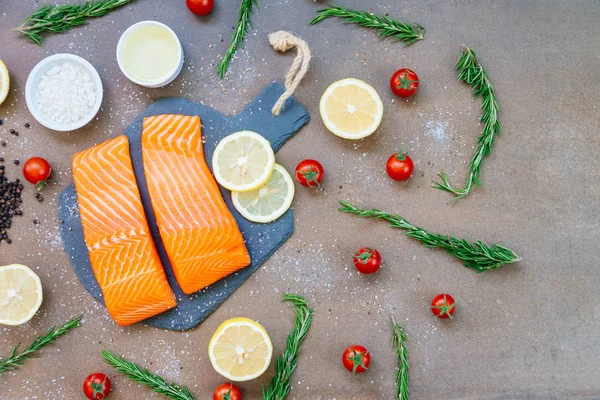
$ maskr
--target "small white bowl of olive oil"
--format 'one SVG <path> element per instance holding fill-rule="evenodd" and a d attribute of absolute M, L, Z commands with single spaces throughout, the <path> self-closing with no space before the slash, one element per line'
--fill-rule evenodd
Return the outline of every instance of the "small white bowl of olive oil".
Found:
<path fill-rule="evenodd" d="M 175 32 L 166 25 L 156 21 L 141 21 L 131 26 L 122 34 L 118 43 L 116 53 L 118 65 L 125 76 L 134 83 L 145 87 L 156 88 L 164 86 L 172 82 L 178 75 L 182 68 L 184 59 L 182 46 Z"/>

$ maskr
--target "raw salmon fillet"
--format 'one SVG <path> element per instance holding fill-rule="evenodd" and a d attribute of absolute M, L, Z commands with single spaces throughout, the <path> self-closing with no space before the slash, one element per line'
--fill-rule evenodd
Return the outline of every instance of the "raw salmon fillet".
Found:
<path fill-rule="evenodd" d="M 236 222 L 222 198 L 217 185 L 206 163 L 203 151 L 200 120 L 197 116 L 161 115 L 144 118 L 142 141 L 143 162 L 150 197 L 164 245 L 172 265 L 177 280 L 184 293 L 191 294 L 250 264 L 250 258 L 241 233 Z"/>
<path fill-rule="evenodd" d="M 151 236 L 141 201 L 130 157 L 128 140 L 124 135 L 77 154 L 73 157 L 73 171 L 85 240 L 89 253 L 93 271 L 102 291 L 108 312 L 118 325 L 125 326 L 159 314 L 176 306 L 176 300 L 167 280 Z"/>

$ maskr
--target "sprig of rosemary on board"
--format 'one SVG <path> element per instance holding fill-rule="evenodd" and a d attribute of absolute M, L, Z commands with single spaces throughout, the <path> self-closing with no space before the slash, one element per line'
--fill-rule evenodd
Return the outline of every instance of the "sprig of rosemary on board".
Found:
<path fill-rule="evenodd" d="M 409 400 L 409 370 L 408 353 L 406 345 L 409 339 L 401 326 L 392 318 L 393 333 L 392 342 L 395 347 L 398 361 L 398 369 L 396 379 L 397 389 L 396 400 Z"/>
<path fill-rule="evenodd" d="M 20 32 L 37 44 L 41 45 L 43 40 L 43 35 L 50 32 L 55 33 L 62 33 L 76 26 L 85 24 L 87 18 L 95 18 L 103 16 L 114 9 L 122 6 L 131 2 L 133 0 L 92 0 L 79 4 L 45 5 L 40 8 L 24 20 L 20 27 L 13 29 Z"/>
<path fill-rule="evenodd" d="M 479 62 L 476 53 L 465 45 L 462 45 L 462 53 L 457 62 L 456 67 L 459 74 L 459 80 L 463 81 L 472 87 L 472 91 L 476 98 L 481 97 L 483 114 L 480 120 L 484 125 L 482 132 L 478 139 L 478 144 L 470 164 L 470 172 L 464 187 L 460 189 L 453 189 L 444 171 L 437 174 L 443 180 L 439 182 L 434 181 L 432 187 L 451 193 L 455 196 L 455 201 L 467 195 L 474 185 L 481 186 L 480 173 L 483 158 L 491 153 L 493 143 L 495 136 L 501 134 L 501 130 L 498 118 L 499 107 L 494 88 L 488 75 Z"/>
<path fill-rule="evenodd" d="M 378 219 L 383 219 L 389 222 L 393 228 L 403 229 L 407 230 L 406 235 L 419 241 L 427 247 L 444 249 L 449 254 L 463 261 L 465 267 L 472 269 L 476 272 L 484 272 L 489 270 L 496 269 L 504 265 L 521 260 L 511 249 L 495 244 L 489 245 L 481 241 L 470 242 L 465 239 L 428 232 L 424 229 L 413 225 L 400 216 L 388 213 L 377 209 L 365 210 L 358 209 L 348 202 L 340 201 L 341 207 L 339 211 L 350 213 L 362 217 Z"/>
<path fill-rule="evenodd" d="M 424 38 L 424 28 L 418 24 L 410 24 L 384 16 L 380 16 L 364 11 L 359 11 L 336 6 L 330 6 L 317 11 L 318 15 L 308 25 L 314 25 L 330 17 L 336 17 L 355 24 L 375 30 L 382 38 L 392 36 L 399 41 L 403 41 L 408 46 Z"/>
<path fill-rule="evenodd" d="M 285 294 L 282 301 L 289 301 L 295 306 L 294 310 L 295 316 L 294 321 L 294 325 L 288 337 L 286 349 L 282 355 L 276 359 L 276 374 L 272 379 L 270 384 L 267 388 L 263 388 L 262 395 L 262 400 L 284 400 L 289 393 L 291 388 L 290 379 L 293 372 L 297 366 L 301 343 L 305 339 L 312 321 L 314 310 L 310 308 L 308 303 L 304 297 L 292 294 Z"/>
<path fill-rule="evenodd" d="M 53 326 L 44 336 L 40 336 L 33 341 L 27 348 L 19 352 L 19 345 L 16 345 L 8 356 L 0 361 L 0 375 L 6 371 L 11 371 L 16 369 L 24 363 L 27 359 L 37 357 L 41 349 L 57 340 L 60 337 L 68 333 L 72 329 L 80 326 L 82 316 L 79 316 L 70 320 L 62 326 L 57 329 Z"/>
<path fill-rule="evenodd" d="M 114 355 L 106 349 L 102 351 L 101 355 L 105 361 L 119 372 L 125 375 L 130 379 L 136 382 L 147 386 L 155 392 L 174 400 L 196 400 L 187 387 L 168 382 L 163 378 L 158 375 L 152 373 L 146 369 L 141 367 L 137 364 L 129 361 L 122 357 L 118 357 Z"/>
<path fill-rule="evenodd" d="M 242 0 L 239 9 L 239 14 L 237 24 L 227 52 L 219 64 L 217 69 L 220 79 L 223 79 L 229 67 L 230 62 L 238 47 L 243 45 L 244 38 L 249 28 L 253 26 L 251 19 L 251 15 L 253 11 L 254 6 L 258 7 L 258 0 Z"/>

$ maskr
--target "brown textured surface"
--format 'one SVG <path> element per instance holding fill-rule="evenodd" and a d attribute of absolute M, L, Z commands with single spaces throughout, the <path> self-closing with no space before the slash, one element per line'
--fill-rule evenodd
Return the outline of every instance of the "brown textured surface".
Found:
<path fill-rule="evenodd" d="M 271 334 L 277 355 L 282 351 L 291 323 L 291 311 L 279 302 L 284 291 L 304 294 L 318 310 L 292 381 L 291 399 L 391 399 L 394 395 L 395 359 L 390 347 L 390 314 L 394 314 L 410 335 L 412 399 L 591 399 L 600 397 L 598 335 L 600 316 L 595 300 L 600 275 L 597 258 L 600 189 L 597 156 L 599 137 L 600 4 L 594 1 L 414 2 L 381 1 L 370 10 L 424 24 L 427 39 L 410 47 L 375 38 L 370 31 L 331 20 L 311 28 L 306 25 L 320 5 L 308 0 L 261 1 L 243 52 L 239 52 L 225 81 L 219 82 L 215 73 L 219 55 L 224 54 L 236 17 L 237 1 L 220 1 L 210 18 L 194 18 L 182 1 L 138 0 L 118 11 L 68 33 L 47 38 L 44 48 L 28 43 L 9 30 L 42 2 L 3 0 L 0 12 L 0 56 L 11 70 L 11 95 L 0 108 L 0 139 L 9 143 L 0 153 L 7 161 L 7 176 L 16 178 L 20 173 L 11 160 L 42 154 L 55 166 L 55 183 L 46 189 L 44 203 L 38 203 L 30 186 L 25 192 L 24 217 L 14 220 L 12 246 L 0 245 L 0 264 L 19 262 L 34 267 L 43 281 L 45 298 L 41 310 L 31 322 L 18 328 L 0 327 L 0 358 L 17 342 L 27 343 L 51 326 L 83 312 L 86 323 L 19 370 L 0 377 L 0 399 L 80 399 L 82 378 L 97 370 L 107 371 L 115 383 L 111 399 L 160 398 L 114 373 L 97 355 L 105 347 L 191 388 L 198 398 L 207 399 L 221 379 L 211 368 L 206 351 L 211 334 L 223 320 L 239 315 L 259 320 Z M 238 112 L 272 80 L 282 79 L 294 55 L 279 55 L 268 46 L 267 33 L 281 29 L 293 30 L 307 40 L 315 56 L 311 68 L 296 96 L 312 113 L 313 121 L 278 152 L 278 161 L 290 171 L 301 158 L 318 158 L 327 170 L 325 192 L 298 189 L 295 201 L 296 233 L 280 251 L 199 328 L 182 334 L 142 326 L 118 328 L 79 284 L 60 245 L 56 206 L 57 194 L 71 181 L 70 158 L 74 153 L 119 134 L 155 97 L 183 96 L 226 112 Z M 97 67 L 106 89 L 102 111 L 88 128 L 66 134 L 50 132 L 33 121 L 26 108 L 23 91 L 28 72 L 40 59 L 58 51 L 81 55 Z M 477 125 L 480 101 L 472 98 L 468 87 L 458 82 L 453 67 L 462 42 L 477 50 L 498 91 L 504 133 L 483 167 L 484 187 L 453 206 L 447 194 L 428 188 L 436 172 L 445 168 L 454 183 L 461 182 L 481 127 Z M 496 272 L 476 275 L 442 252 L 428 250 L 381 223 L 362 220 L 335 212 L 337 199 L 348 199 L 362 206 L 401 212 L 407 219 L 436 231 L 501 243 L 514 249 L 524 261 Z M 131 85 L 119 71 L 113 54 L 120 33 L 134 22 L 154 18 L 171 26 L 179 34 L 187 58 L 182 75 L 169 87 L 153 90 Z M 363 78 L 379 91 L 386 110 L 380 131 L 362 142 L 346 142 L 326 132 L 318 115 L 318 99 L 328 84 L 343 77 Z M 415 68 L 422 81 L 418 95 L 408 102 L 395 100 L 387 88 L 388 77 L 399 67 Z M 384 161 L 400 145 L 409 150 L 416 164 L 415 176 L 406 184 L 393 183 L 385 176 Z M 344 346 L 357 342 L 367 346 L 374 356 L 371 371 L 355 378 L 342 369 L 339 359 Z M 385 266 L 375 277 L 358 276 L 351 265 L 351 253 L 364 244 L 380 248 Z M 429 299 L 440 290 L 453 294 L 459 304 L 455 320 L 446 324 L 433 320 L 427 308 Z M 247 399 L 256 399 L 275 369 L 273 365 L 261 379 L 241 385 Z M 342 4 L 362 8 L 365 2 L 348 0 Z M 12 127 L 21 133 L 17 139 L 7 132 Z"/>

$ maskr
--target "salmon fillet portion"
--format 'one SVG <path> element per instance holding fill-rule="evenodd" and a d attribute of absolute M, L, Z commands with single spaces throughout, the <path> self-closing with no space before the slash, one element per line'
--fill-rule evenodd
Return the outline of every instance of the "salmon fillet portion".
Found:
<path fill-rule="evenodd" d="M 250 258 L 245 245 L 244 240 L 235 220 L 226 205 L 205 160 L 203 150 L 200 119 L 196 116 L 162 115 L 144 118 L 142 148 L 143 160 L 148 189 L 162 239 L 179 285 L 186 294 L 191 294 L 250 264 Z"/>
<path fill-rule="evenodd" d="M 93 272 L 102 290 L 108 312 L 118 325 L 126 326 L 153 316 L 175 307 L 177 303 L 169 285 L 150 233 L 140 197 L 130 155 L 128 138 L 120 136 L 77 154 L 73 158 L 73 172 L 86 245 L 88 249 Z"/>

